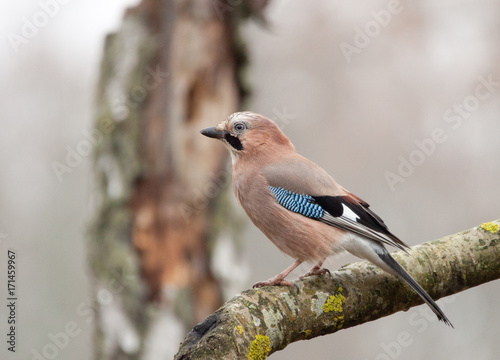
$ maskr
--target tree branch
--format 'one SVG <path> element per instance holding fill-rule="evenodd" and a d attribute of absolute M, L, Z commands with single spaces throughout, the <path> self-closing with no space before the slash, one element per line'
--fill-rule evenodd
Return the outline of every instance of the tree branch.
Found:
<path fill-rule="evenodd" d="M 175 359 L 234 359 L 238 358 L 263 359 L 268 355 L 285 347 L 292 342 L 316 337 L 365 323 L 423 303 L 414 291 L 400 280 L 383 272 L 372 264 L 364 261 L 351 264 L 331 273 L 332 277 L 318 276 L 296 281 L 300 291 L 286 287 L 269 287 L 247 290 L 230 300 L 191 331 L 184 340 Z M 427 291 L 432 298 L 438 299 L 470 288 L 500 278 L 500 234 L 497 221 L 414 247 L 408 254 L 399 251 L 393 255 Z"/>

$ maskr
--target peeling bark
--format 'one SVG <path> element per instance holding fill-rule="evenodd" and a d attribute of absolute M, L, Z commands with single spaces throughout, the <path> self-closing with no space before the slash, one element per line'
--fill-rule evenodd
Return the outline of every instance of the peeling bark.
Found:
<path fill-rule="evenodd" d="M 262 359 L 273 352 L 283 349 L 290 343 L 332 333 L 402 311 L 423 303 L 420 297 L 402 281 L 383 272 L 372 264 L 365 261 L 348 265 L 332 273 L 332 277 L 318 276 L 296 281 L 300 290 L 284 287 L 267 287 L 245 291 L 225 303 L 221 308 L 194 327 L 181 345 L 175 359 L 237 359 L 241 358 Z M 435 300 L 500 278 L 500 234 L 497 221 L 492 223 L 414 247 L 408 254 L 397 252 L 393 255 L 426 290 Z"/>

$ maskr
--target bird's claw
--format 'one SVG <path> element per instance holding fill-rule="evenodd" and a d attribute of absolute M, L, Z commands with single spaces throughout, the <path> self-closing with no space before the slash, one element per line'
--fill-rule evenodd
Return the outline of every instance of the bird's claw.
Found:
<path fill-rule="evenodd" d="M 314 268 L 310 270 L 310 271 L 303 275 L 298 278 L 303 279 L 310 276 L 317 275 L 322 275 L 327 273 L 330 278 L 331 276 L 331 272 L 326 268 Z"/>
<path fill-rule="evenodd" d="M 269 279 L 271 280 L 262 281 L 258 282 L 253 285 L 253 288 L 257 288 L 265 286 L 287 286 L 292 287 L 297 286 L 292 282 L 287 280 L 273 279 Z"/>
<path fill-rule="evenodd" d="M 297 292 L 301 292 L 297 284 L 291 281 L 286 280 L 282 279 L 273 279 L 275 278 L 264 281 L 261 281 L 254 284 L 252 288 L 259 288 L 265 286 L 282 286 L 295 287 L 297 290 Z"/>

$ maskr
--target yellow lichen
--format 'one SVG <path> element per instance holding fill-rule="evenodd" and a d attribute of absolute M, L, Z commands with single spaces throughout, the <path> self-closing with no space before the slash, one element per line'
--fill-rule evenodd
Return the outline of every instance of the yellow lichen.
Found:
<path fill-rule="evenodd" d="M 239 324 L 236 328 L 236 329 L 239 333 L 240 335 L 243 334 L 244 330 L 242 326 L 240 325 Z"/>
<path fill-rule="evenodd" d="M 323 306 L 323 311 L 326 313 L 334 311 L 337 312 L 343 312 L 343 305 L 346 299 L 345 298 L 340 292 L 337 296 L 333 295 L 330 296 L 327 301 Z"/>
<path fill-rule="evenodd" d="M 305 331 L 306 338 L 307 337 L 308 337 L 312 334 L 312 330 L 309 329 Z"/>
<path fill-rule="evenodd" d="M 493 233 L 497 233 L 499 230 L 499 226 L 497 223 L 491 222 L 487 222 L 489 223 L 483 223 L 481 226 L 481 228 L 485 231 Z"/>
<path fill-rule="evenodd" d="M 262 360 L 266 359 L 271 349 L 271 343 L 269 337 L 264 335 L 256 335 L 255 339 L 252 341 L 249 352 L 248 357 L 249 360 Z"/>
<path fill-rule="evenodd" d="M 334 320 L 336 323 L 338 329 L 342 328 L 344 322 L 343 307 L 346 300 L 345 296 L 342 295 L 343 288 L 339 286 L 337 295 L 331 295 L 323 306 L 323 311 L 326 313 L 331 312 L 335 312 Z"/>

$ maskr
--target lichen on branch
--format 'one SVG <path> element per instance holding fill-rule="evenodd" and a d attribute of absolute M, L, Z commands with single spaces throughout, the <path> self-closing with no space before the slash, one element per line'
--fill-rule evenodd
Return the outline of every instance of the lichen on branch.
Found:
<path fill-rule="evenodd" d="M 296 281 L 299 291 L 294 288 L 276 286 L 244 291 L 230 300 L 191 331 L 184 340 L 175 359 L 204 359 L 209 358 L 226 359 L 251 358 L 256 354 L 271 354 L 286 347 L 289 343 L 332 333 L 405 310 L 422 303 L 420 297 L 402 281 L 384 272 L 368 262 L 364 261 L 348 265 L 329 275 L 311 277 Z M 414 247 L 409 253 L 399 252 L 393 254 L 396 258 L 435 300 L 500 278 L 500 235 L 497 220 L 465 231 Z M 271 349 L 267 350 L 267 338 Z"/>

